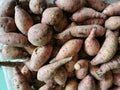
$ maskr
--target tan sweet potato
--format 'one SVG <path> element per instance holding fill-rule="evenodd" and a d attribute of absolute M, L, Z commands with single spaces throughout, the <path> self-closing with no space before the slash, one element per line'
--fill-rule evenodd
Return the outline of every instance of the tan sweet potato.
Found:
<path fill-rule="evenodd" d="M 103 13 L 108 16 L 113 16 L 120 15 L 120 8 L 119 10 L 120 5 L 120 1 L 116 1 L 118 2 L 115 2 L 111 4 L 104 9 L 102 13 Z"/>
<path fill-rule="evenodd" d="M 89 5 L 91 5 L 89 6 L 98 11 L 103 11 L 108 5 L 108 4 L 100 0 L 87 0 Z"/>
<path fill-rule="evenodd" d="M 15 6 L 15 22 L 17 27 L 23 34 L 27 35 L 29 28 L 33 25 L 33 21 L 30 15 L 23 9 L 19 6 Z"/>
<path fill-rule="evenodd" d="M 83 79 L 81 80 L 78 86 L 78 90 L 96 90 L 96 87 L 95 82 L 93 77 L 89 75 L 88 75 Z"/>
<path fill-rule="evenodd" d="M 109 29 L 114 30 L 120 29 L 120 23 L 119 25 L 120 17 L 118 16 L 113 16 L 109 18 L 105 21 L 105 27 Z"/>
<path fill-rule="evenodd" d="M 100 45 L 99 41 L 95 38 L 96 28 L 93 28 L 91 32 L 90 33 L 90 34 L 86 39 L 84 43 L 84 48 L 87 54 L 91 56 L 93 56 L 97 55 L 97 54 L 100 49 Z"/>
<path fill-rule="evenodd" d="M 3 47 L 2 51 L 2 55 L 7 58 L 12 59 L 18 59 L 25 58 L 30 55 L 22 48 L 10 46 L 6 46 L 4 47 Z"/>
<path fill-rule="evenodd" d="M 0 17 L 13 16 L 14 16 L 14 11 L 15 13 L 14 8 L 15 6 L 18 1 L 19 0 L 5 0 L 7 1 L 1 0 L 0 7 Z"/>
<path fill-rule="evenodd" d="M 46 0 L 30 0 L 29 5 L 30 10 L 35 14 L 42 14 L 42 13 L 47 6 Z"/>
<path fill-rule="evenodd" d="M 70 40 L 63 45 L 56 56 L 56 57 L 51 60 L 50 63 L 52 63 L 64 58 L 76 55 L 80 50 L 83 43 L 84 42 L 80 39 L 74 39 Z"/>
<path fill-rule="evenodd" d="M 22 34 L 16 33 L 6 33 L 2 35 L 0 35 L 0 42 L 4 44 L 10 45 L 10 46 L 23 47 L 26 45 L 27 45 L 28 42 L 27 37 Z"/>
<path fill-rule="evenodd" d="M 72 15 L 71 20 L 75 22 L 82 22 L 88 19 L 94 18 L 98 18 L 105 19 L 106 17 L 107 16 L 102 13 L 98 12 L 93 9 L 85 7 L 81 9 L 76 12 Z"/>
<path fill-rule="evenodd" d="M 98 75 L 101 76 L 107 72 L 113 69 L 115 69 L 120 68 L 120 54 L 116 55 L 114 58 L 110 59 L 112 60 L 101 65 L 98 71 L 97 72 Z"/>
<path fill-rule="evenodd" d="M 111 72 L 107 72 L 104 79 L 99 81 L 100 85 L 100 90 L 110 90 L 108 89 L 112 86 L 113 80 L 112 73 Z"/>
<path fill-rule="evenodd" d="M 31 71 L 38 71 L 41 66 L 43 66 L 43 64 L 45 64 L 48 60 L 49 59 L 52 52 L 53 47 L 50 45 L 45 45 L 47 46 L 38 47 L 34 50 L 31 56 L 31 59 L 27 62 L 26 63 L 26 64 Z"/>
<path fill-rule="evenodd" d="M 108 30 L 107 30 L 106 34 L 106 38 L 101 48 L 96 56 L 92 59 L 91 63 L 92 65 L 96 65 L 107 62 L 111 60 L 115 54 L 117 50 L 118 44 L 118 37 L 116 37 L 112 31 Z M 109 44 L 109 48 L 108 46 Z"/>
<path fill-rule="evenodd" d="M 16 90 L 33 90 L 28 83 L 26 79 L 22 73 L 20 72 L 19 68 L 15 67 L 14 79 L 14 83 Z"/>
<path fill-rule="evenodd" d="M 12 32 L 16 32 L 17 31 L 16 28 L 15 22 L 13 18 L 9 17 L 0 17 L 0 32 L 3 33 L 1 32 L 5 33 Z"/>
<path fill-rule="evenodd" d="M 65 90 L 77 90 L 78 85 L 78 81 L 77 83 L 76 79 L 73 78 L 73 79 L 68 80 L 68 81 L 65 87 Z"/>
<path fill-rule="evenodd" d="M 81 60 L 77 61 L 75 65 L 74 66 L 74 67 L 76 71 L 75 70 L 76 78 L 79 79 L 83 79 L 85 76 L 86 78 L 86 76 L 88 73 L 88 60 L 83 59 L 79 59 Z"/>
<path fill-rule="evenodd" d="M 120 87 L 120 72 L 118 73 L 114 73 L 113 76 L 113 84 Z"/>
<path fill-rule="evenodd" d="M 93 25 L 91 24 L 103 25 L 105 21 L 104 19 L 96 18 L 91 18 L 93 19 L 88 19 L 82 22 L 80 22 L 84 25 Z"/>
<path fill-rule="evenodd" d="M 54 63 L 49 64 L 45 65 L 38 70 L 37 77 L 38 80 L 46 82 L 54 77 L 55 74 L 57 69 L 66 63 L 72 60 L 72 57 L 67 57 L 69 58 L 65 58 Z"/>
<path fill-rule="evenodd" d="M 34 25 L 29 29 L 28 34 L 28 39 L 30 42 L 31 43 L 35 46 L 42 46 L 48 44 L 48 41 L 49 43 L 52 38 L 52 32 L 51 28 L 47 25 L 45 24 L 39 23 Z"/>
<path fill-rule="evenodd" d="M 63 67 L 59 68 L 56 72 L 56 73 L 54 77 L 55 82 L 59 85 L 61 86 L 65 86 L 68 76 L 68 74 L 65 68 Z"/>
<path fill-rule="evenodd" d="M 53 7 L 45 9 L 42 15 L 42 19 L 41 22 L 49 25 L 56 25 L 57 24 L 62 20 L 63 16 L 63 11 L 57 7 Z"/>
<path fill-rule="evenodd" d="M 55 0 L 55 4 L 60 8 L 64 10 L 64 11 L 71 12 L 71 13 L 74 12 L 84 6 L 84 0 L 73 0 L 75 1 L 71 0 Z"/>

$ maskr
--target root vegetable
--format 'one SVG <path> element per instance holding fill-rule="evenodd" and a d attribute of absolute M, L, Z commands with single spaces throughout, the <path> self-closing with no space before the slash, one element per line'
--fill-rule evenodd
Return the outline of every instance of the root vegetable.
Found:
<path fill-rule="evenodd" d="M 29 5 L 30 10 L 35 14 L 42 14 L 42 13 L 47 6 L 46 0 L 30 0 Z"/>
<path fill-rule="evenodd" d="M 48 44 L 48 41 L 49 43 L 52 38 L 52 32 L 51 28 L 47 25 L 45 24 L 39 23 L 34 25 L 29 29 L 28 34 L 28 39 L 30 42 L 31 43 L 35 46 L 42 46 Z"/>
<path fill-rule="evenodd" d="M 71 13 L 74 12 L 84 6 L 84 0 L 73 0 L 75 1 L 71 0 L 55 0 L 55 4 L 60 8 L 63 9 L 63 10 Z"/>
<path fill-rule="evenodd" d="M 120 54 L 119 54 L 115 56 L 112 60 L 101 65 L 98 71 L 97 72 L 98 75 L 101 76 L 107 72 L 113 69 L 115 69 L 120 68 Z"/>
<path fill-rule="evenodd" d="M 6 33 L 2 35 L 0 35 L 0 42 L 4 44 L 6 44 L 10 46 L 23 47 L 26 45 L 27 45 L 28 42 L 27 37 L 22 34 L 16 33 Z"/>
<path fill-rule="evenodd" d="M 109 18 L 105 21 L 105 27 L 109 29 L 114 30 L 120 29 L 120 23 L 119 25 L 120 17 L 120 16 L 113 16 Z"/>
<path fill-rule="evenodd" d="M 98 53 L 92 60 L 90 63 L 93 65 L 96 65 L 101 64 L 107 62 L 111 60 L 115 54 L 117 50 L 118 44 L 118 37 L 116 37 L 112 31 L 108 30 L 107 30 L 106 34 L 106 38 L 101 48 Z"/>
<path fill-rule="evenodd" d="M 110 90 L 108 89 L 112 86 L 113 80 L 112 73 L 111 72 L 107 72 L 104 79 L 99 81 L 100 85 L 100 90 Z"/>
<path fill-rule="evenodd" d="M 63 11 L 57 7 L 53 7 L 45 9 L 42 15 L 42 19 L 41 22 L 49 25 L 56 25 L 57 24 L 62 20 L 63 16 Z"/>
<path fill-rule="evenodd" d="M 83 79 L 81 80 L 78 86 L 78 90 L 96 90 L 96 87 L 95 82 L 93 77 L 89 75 L 88 75 Z"/>
<path fill-rule="evenodd" d="M 19 6 L 15 6 L 15 22 L 17 27 L 23 34 L 27 35 L 29 28 L 33 25 L 33 21 L 30 15 L 23 9 Z"/>
<path fill-rule="evenodd" d="M 98 53 L 100 49 L 100 45 L 98 41 L 95 37 L 96 28 L 93 28 L 91 32 L 90 33 L 90 34 L 86 39 L 84 43 L 84 48 L 87 54 L 91 56 L 94 56 L 98 54 L 96 53 Z"/>
<path fill-rule="evenodd" d="M 57 84 L 61 86 L 65 86 L 67 80 L 68 74 L 65 68 L 63 67 L 62 67 L 58 69 L 54 77 L 54 79 Z"/>
<path fill-rule="evenodd" d="M 55 74 L 57 69 L 66 63 L 72 60 L 72 57 L 67 57 L 69 58 L 62 59 L 56 62 L 51 64 L 45 65 L 38 70 L 37 77 L 38 80 L 46 82 L 54 77 Z"/>
<path fill-rule="evenodd" d="M 67 83 L 65 87 L 65 90 L 77 90 L 78 84 L 76 80 L 77 79 L 70 79 Z"/>
<path fill-rule="evenodd" d="M 108 4 L 100 0 L 87 0 L 89 5 L 94 9 L 98 11 L 103 11 L 108 5 Z"/>
<path fill-rule="evenodd" d="M 22 48 L 10 46 L 6 46 L 4 47 L 3 47 L 2 51 L 2 55 L 7 58 L 12 59 L 19 59 L 28 57 L 30 55 Z"/>
<path fill-rule="evenodd" d="M 78 61 L 77 61 L 75 65 L 74 66 L 74 67 L 76 71 L 75 70 L 76 78 L 79 79 L 83 79 L 85 76 L 86 78 L 86 76 L 88 72 L 88 60 L 82 59 Z"/>
<path fill-rule="evenodd" d="M 81 48 L 83 41 L 80 39 L 73 39 L 67 42 L 63 45 L 54 59 L 49 62 L 52 63 L 64 58 L 68 57 L 73 56 L 79 52 Z"/>
<path fill-rule="evenodd" d="M 107 16 L 102 13 L 98 12 L 93 9 L 85 7 L 81 9 L 76 12 L 72 15 L 71 20 L 75 22 L 82 22 L 88 19 L 94 18 L 98 18 L 105 19 L 106 17 Z"/>
<path fill-rule="evenodd" d="M 38 71 L 40 67 L 44 65 L 49 59 L 51 55 L 53 47 L 50 45 L 45 45 L 47 46 L 38 47 L 34 50 L 31 56 L 31 59 L 27 62 L 26 63 L 26 64 L 31 71 Z"/>
<path fill-rule="evenodd" d="M 106 7 L 103 11 L 104 14 L 108 16 L 113 16 L 120 15 L 120 8 L 119 10 L 120 6 L 120 1 L 116 1 L 118 2 L 115 2 Z"/>
<path fill-rule="evenodd" d="M 12 32 L 16 32 L 17 31 L 16 28 L 15 22 L 13 18 L 9 17 L 0 17 L 0 31 L 4 33 Z"/>
<path fill-rule="evenodd" d="M 33 90 L 30 86 L 26 80 L 26 78 L 24 76 L 16 66 L 15 68 L 15 72 L 14 79 L 14 83 L 16 90 Z"/>
<path fill-rule="evenodd" d="M 120 87 L 120 72 L 118 73 L 114 73 L 113 76 L 113 84 Z"/>

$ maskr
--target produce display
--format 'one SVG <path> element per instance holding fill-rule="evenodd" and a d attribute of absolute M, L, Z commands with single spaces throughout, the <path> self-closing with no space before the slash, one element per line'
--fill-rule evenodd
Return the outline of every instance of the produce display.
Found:
<path fill-rule="evenodd" d="M 54 3 L 49 3 L 45 0 L 1 0 L 2 8 L 0 5 L 0 42 L 5 46 L 0 50 L 3 57 L 10 60 L 9 62 L 5 61 L 0 61 L 0 66 L 5 66 L 10 68 L 14 68 L 14 74 L 12 82 L 14 83 L 15 90 L 120 90 L 120 1 L 115 2 L 110 4 L 104 2 L 100 0 L 54 0 Z M 16 59 L 22 59 L 22 62 L 17 62 Z"/>

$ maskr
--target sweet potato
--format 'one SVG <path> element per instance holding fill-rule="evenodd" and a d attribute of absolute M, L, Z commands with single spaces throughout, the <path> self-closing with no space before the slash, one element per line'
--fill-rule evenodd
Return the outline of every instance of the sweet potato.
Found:
<path fill-rule="evenodd" d="M 83 59 L 79 59 L 81 60 L 77 61 L 75 65 L 74 66 L 74 67 L 76 71 L 75 70 L 76 78 L 79 79 L 83 79 L 85 76 L 86 78 L 86 76 L 88 72 L 88 60 Z"/>
<path fill-rule="evenodd" d="M 28 42 L 27 37 L 22 34 L 16 33 L 6 33 L 2 35 L 0 35 L 0 42 L 4 44 L 10 45 L 10 46 L 23 47 L 26 45 L 27 45 Z"/>
<path fill-rule="evenodd" d="M 118 37 L 116 37 L 112 31 L 108 30 L 107 30 L 106 34 L 106 38 L 101 48 L 98 53 L 92 60 L 90 63 L 93 65 L 96 65 L 107 62 L 111 60 L 115 54 L 117 50 L 118 42 Z M 109 44 L 109 48 L 108 46 Z"/>
<path fill-rule="evenodd" d="M 38 71 L 41 66 L 47 62 L 50 57 L 50 56 L 52 52 L 53 47 L 50 45 L 45 45 L 47 46 L 38 47 L 34 50 L 31 56 L 31 59 L 27 62 L 26 63 L 26 64 L 31 71 Z"/>
<path fill-rule="evenodd" d="M 90 34 L 86 39 L 84 43 L 84 48 L 87 54 L 91 56 L 93 56 L 97 55 L 97 54 L 100 49 L 100 43 L 98 41 L 95 37 L 96 28 L 93 28 L 91 32 L 90 33 Z"/>
<path fill-rule="evenodd" d="M 15 22 L 13 18 L 9 17 L 0 17 L 0 31 L 4 33 L 12 32 L 16 32 L 17 31 L 16 28 Z"/>
<path fill-rule="evenodd" d="M 81 80 L 78 86 L 78 90 L 96 90 L 96 87 L 95 82 L 93 77 L 89 75 L 88 75 L 83 79 Z"/>
<path fill-rule="evenodd" d="M 19 6 L 15 6 L 15 22 L 17 27 L 23 34 L 27 35 L 29 28 L 33 25 L 33 21 L 30 15 L 23 9 Z"/>
<path fill-rule="evenodd" d="M 82 22 L 80 22 L 84 25 L 90 25 L 94 24 L 99 25 L 103 25 L 105 21 L 104 19 L 96 18 L 91 18 L 93 19 L 88 19 Z"/>
<path fill-rule="evenodd" d="M 14 11 L 15 13 L 14 8 L 15 6 L 18 1 L 19 0 L 5 0 L 7 1 L 1 0 L 0 7 L 0 17 L 13 16 L 14 16 Z"/>
<path fill-rule="evenodd" d="M 30 0 L 29 5 L 30 10 L 35 14 L 42 14 L 42 13 L 47 6 L 46 0 Z"/>
<path fill-rule="evenodd" d="M 78 60 L 78 54 L 74 55 L 72 60 L 65 64 L 65 67 L 68 73 L 72 73 L 74 70 L 74 66 L 75 64 Z"/>
<path fill-rule="evenodd" d="M 74 12 L 84 6 L 84 1 L 82 0 L 73 0 L 75 1 L 71 0 L 64 0 L 66 1 L 62 0 L 55 0 L 55 4 L 60 8 L 63 9 L 63 10 L 71 13 Z"/>
<path fill-rule="evenodd" d="M 96 10 L 99 11 L 103 11 L 108 5 L 108 4 L 100 0 L 87 0 L 87 1 L 90 6 L 91 7 Z"/>
<path fill-rule="evenodd" d="M 99 80 L 101 80 L 105 77 L 99 77 L 97 73 L 95 72 L 100 68 L 98 66 L 94 66 L 90 65 L 90 70 L 89 71 L 92 76 L 96 79 Z"/>
<path fill-rule="evenodd" d="M 113 16 L 109 18 L 105 21 L 105 27 L 109 29 L 114 30 L 120 29 L 120 23 L 119 25 L 120 17 L 118 16 Z"/>
<path fill-rule="evenodd" d="M 20 72 L 19 68 L 15 67 L 15 72 L 14 79 L 14 83 L 16 90 L 33 90 L 28 83 L 26 79 L 22 73 Z"/>
<path fill-rule="evenodd" d="M 63 11 L 57 7 L 53 7 L 45 9 L 42 15 L 42 19 L 41 22 L 49 25 L 56 25 L 57 24 L 62 20 L 63 16 Z"/>
<path fill-rule="evenodd" d="M 61 86 L 65 86 L 68 76 L 68 74 L 65 68 L 63 67 L 59 68 L 56 72 L 56 73 L 54 77 L 55 82 L 59 85 Z"/>
<path fill-rule="evenodd" d="M 52 38 L 52 32 L 51 28 L 47 25 L 45 24 L 39 23 L 34 25 L 29 29 L 28 34 L 28 39 L 30 42 L 31 43 L 35 46 L 42 46 L 48 44 L 48 41 L 49 43 Z"/>
<path fill-rule="evenodd" d="M 72 15 L 71 20 L 75 22 L 82 22 L 88 19 L 94 18 L 98 18 L 105 19 L 106 17 L 107 16 L 102 13 L 98 12 L 93 9 L 85 7 L 81 9 L 76 12 Z"/>
<path fill-rule="evenodd" d="M 77 79 L 72 79 L 68 80 L 68 81 L 65 87 L 65 90 L 77 90 L 78 84 L 76 80 Z"/>
<path fill-rule="evenodd" d="M 120 1 L 116 1 L 118 2 L 115 2 L 109 5 L 104 9 L 102 13 L 103 13 L 108 16 L 113 16 L 120 15 L 120 8 L 119 10 L 120 5 Z"/>
<path fill-rule="evenodd" d="M 107 72 L 104 79 L 99 81 L 100 85 L 100 90 L 110 90 L 108 89 L 112 86 L 113 80 L 112 74 L 109 70 L 109 72 Z"/>
<path fill-rule="evenodd" d="M 6 46 L 5 47 L 4 46 L 2 50 L 2 54 L 5 58 L 14 59 L 18 59 L 25 58 L 30 55 L 22 48 L 10 46 Z"/>
<path fill-rule="evenodd" d="M 112 60 L 101 65 L 98 71 L 97 72 L 98 75 L 101 76 L 107 72 L 113 69 L 115 69 L 120 68 L 120 54 L 116 55 L 113 59 L 112 57 Z M 115 48 L 115 47 L 114 46 L 114 48 Z"/>
<path fill-rule="evenodd" d="M 37 77 L 38 80 L 46 82 L 54 77 L 55 74 L 57 69 L 66 63 L 72 60 L 72 57 L 67 57 L 69 58 L 65 58 L 58 61 L 57 62 L 45 65 L 38 70 Z"/>
<path fill-rule="evenodd" d="M 120 87 L 120 72 L 118 73 L 114 73 L 113 76 L 113 84 L 116 85 Z"/>
<path fill-rule="evenodd" d="M 56 56 L 56 57 L 51 60 L 50 63 L 52 63 L 64 58 L 76 55 L 79 51 L 81 48 L 83 41 L 80 39 L 74 39 L 70 40 L 63 45 Z"/>

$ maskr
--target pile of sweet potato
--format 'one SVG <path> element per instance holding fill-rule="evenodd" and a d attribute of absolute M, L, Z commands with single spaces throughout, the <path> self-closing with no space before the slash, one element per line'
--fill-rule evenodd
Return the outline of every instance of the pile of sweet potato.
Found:
<path fill-rule="evenodd" d="M 13 78 L 14 76 L 14 83 L 16 90 L 120 90 L 120 33 L 119 35 L 120 29 L 120 1 L 115 2 L 111 4 L 108 4 L 100 0 L 54 0 L 54 3 L 47 3 L 47 1 L 43 0 L 1 0 L 0 11 L 0 43 L 5 44 L 1 51 L 2 55 L 6 58 L 11 60 L 13 62 L 0 62 L 0 65 L 13 67 L 15 72 Z M 22 63 L 18 62 L 14 62 L 15 59 L 22 59 L 23 61 Z"/>

